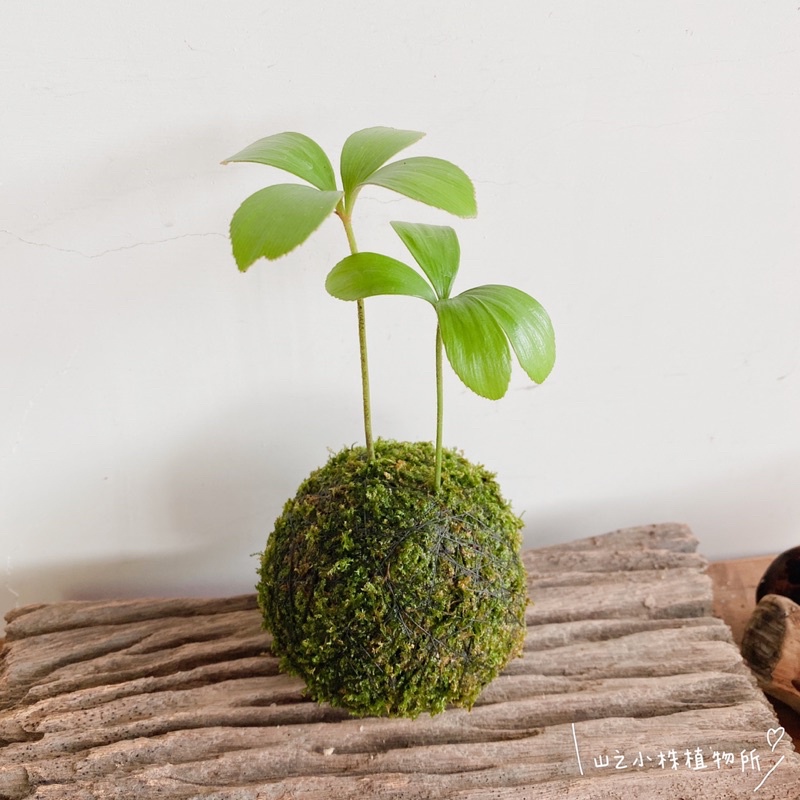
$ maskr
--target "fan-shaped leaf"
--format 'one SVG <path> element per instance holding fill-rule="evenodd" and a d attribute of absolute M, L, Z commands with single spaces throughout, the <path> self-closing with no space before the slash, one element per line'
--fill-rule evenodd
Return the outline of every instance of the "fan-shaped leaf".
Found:
<path fill-rule="evenodd" d="M 460 168 L 445 160 L 427 157 L 414 157 L 388 164 L 375 172 L 362 182 L 384 187 L 434 207 L 439 208 L 461 217 L 474 217 L 477 213 L 474 186 L 469 178 Z"/>
<path fill-rule="evenodd" d="M 537 383 L 543 382 L 552 370 L 555 359 L 555 340 L 551 321 L 545 309 L 532 297 L 519 289 L 502 285 L 485 285 L 468 290 L 460 295 L 477 299 L 486 307 L 500 326 L 510 342 L 522 367 L 531 379 Z"/>
<path fill-rule="evenodd" d="M 376 295 L 403 295 L 421 298 L 433 304 L 437 301 L 434 293 L 422 276 L 409 266 L 388 256 L 369 252 L 362 252 L 347 257 L 338 263 L 331 271 L 326 280 L 326 288 L 331 295 L 343 300 L 357 300 Z"/>
<path fill-rule="evenodd" d="M 498 399 L 505 394 L 510 380 L 511 364 L 508 342 L 499 324 L 481 301 L 462 293 L 455 298 L 440 300 L 436 305 L 441 334 L 448 360 L 456 373 L 466 386 L 479 395 L 491 399 Z"/>
<path fill-rule="evenodd" d="M 421 132 L 395 129 L 387 127 L 372 127 L 353 133 L 343 145 L 341 156 L 341 171 L 344 190 L 348 194 L 361 184 L 390 158 L 400 151 L 421 139 L 425 134 Z"/>
<path fill-rule="evenodd" d="M 328 157 L 316 142 L 303 134 L 294 132 L 284 132 L 260 139 L 223 162 L 251 162 L 264 164 L 284 170 L 297 176 L 323 191 L 336 191 L 336 185 L 334 172 Z"/>
<path fill-rule="evenodd" d="M 451 227 L 392 221 L 392 226 L 427 276 L 440 299 L 449 296 L 453 281 L 458 271 L 460 258 L 460 247 L 456 233 Z"/>
<path fill-rule="evenodd" d="M 308 238 L 311 234 L 334 209 L 341 198 L 341 192 L 323 191 L 297 184 L 278 184 L 261 190 L 247 198 L 235 213 L 231 221 L 230 232 L 234 256 L 240 270 L 244 271 L 260 257 L 275 259 L 289 252 Z"/>

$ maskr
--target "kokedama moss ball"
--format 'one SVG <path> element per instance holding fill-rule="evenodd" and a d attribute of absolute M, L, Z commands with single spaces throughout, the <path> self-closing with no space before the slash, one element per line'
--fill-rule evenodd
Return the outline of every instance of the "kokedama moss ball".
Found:
<path fill-rule="evenodd" d="M 311 698 L 345 707 L 358 714 L 416 716 L 422 712 L 439 713 L 449 704 L 471 707 L 482 689 L 522 647 L 527 596 L 525 575 L 519 554 L 521 522 L 502 497 L 492 474 L 453 451 L 444 451 L 441 491 L 433 493 L 434 450 L 432 444 L 377 440 L 374 460 L 368 461 L 363 446 L 344 449 L 311 474 L 285 506 L 262 555 L 258 593 L 266 628 L 273 633 L 273 652 L 280 656 L 282 669 L 304 678 Z"/>

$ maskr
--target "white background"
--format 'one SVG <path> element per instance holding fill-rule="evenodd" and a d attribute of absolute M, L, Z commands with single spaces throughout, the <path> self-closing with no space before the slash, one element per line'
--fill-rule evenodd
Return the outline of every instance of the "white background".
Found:
<path fill-rule="evenodd" d="M 448 373 L 445 442 L 492 469 L 525 522 L 527 547 L 658 521 L 686 521 L 711 559 L 775 552 L 800 543 L 800 480 L 800 10 L 795 2 L 542 2 L 233 0 L 227 3 L 2 0 L 0 12 L 0 609 L 59 598 L 251 591 L 256 559 L 282 503 L 333 448 L 362 441 L 354 308 L 325 295 L 324 274 L 348 250 L 335 217 L 293 255 L 237 273 L 226 236 L 232 211 L 253 191 L 286 177 L 266 166 L 218 163 L 261 136 L 292 129 L 313 136 L 335 159 L 348 133 L 375 124 L 428 132 L 408 154 L 442 156 L 462 166 L 476 182 L 478 219 L 460 222 L 378 189 L 362 194 L 355 224 L 360 246 L 404 257 L 387 221 L 401 219 L 454 224 L 463 244 L 458 290 L 486 282 L 514 284 L 539 298 L 555 321 L 559 359 L 550 380 L 535 389 L 517 368 L 507 397 L 495 404 L 472 395 Z M 380 436 L 404 439 L 433 438 L 433 314 L 423 302 L 382 298 L 368 302 L 375 427 Z"/>

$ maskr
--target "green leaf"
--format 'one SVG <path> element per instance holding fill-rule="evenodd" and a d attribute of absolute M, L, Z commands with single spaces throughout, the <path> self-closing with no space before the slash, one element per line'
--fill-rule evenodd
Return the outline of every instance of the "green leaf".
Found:
<path fill-rule="evenodd" d="M 245 270 L 260 257 L 275 259 L 289 252 L 307 239 L 310 235 L 335 208 L 341 197 L 341 192 L 323 191 L 297 184 L 278 184 L 258 191 L 245 200 L 233 216 L 230 227 L 230 233 L 235 260 L 241 272 Z"/>
<path fill-rule="evenodd" d="M 347 257 L 338 263 L 331 271 L 326 280 L 326 290 L 335 297 L 344 300 L 356 300 L 378 295 L 403 295 L 421 298 L 433 304 L 437 301 L 431 288 L 421 275 L 409 266 L 388 256 L 369 252 L 362 252 Z"/>
<path fill-rule="evenodd" d="M 460 255 L 460 248 L 456 232 L 450 227 L 392 221 L 392 226 L 411 253 L 430 281 L 440 299 L 448 297 L 455 277 L 459 269 Z"/>
<path fill-rule="evenodd" d="M 372 127 L 353 133 L 343 145 L 341 156 L 341 172 L 344 190 L 348 195 L 360 185 L 390 158 L 400 151 L 421 139 L 425 134 L 421 132 L 395 129 L 387 127 Z"/>
<path fill-rule="evenodd" d="M 555 341 L 552 323 L 545 309 L 533 297 L 518 289 L 509 286 L 497 285 L 486 285 L 467 290 L 460 297 L 467 295 L 480 301 L 488 310 L 500 326 L 510 342 L 522 367 L 530 378 L 537 383 L 542 383 L 552 370 L 555 359 Z"/>
<path fill-rule="evenodd" d="M 336 185 L 334 172 L 328 157 L 317 143 L 303 134 L 294 132 L 284 132 L 260 139 L 221 163 L 225 164 L 232 162 L 250 162 L 263 164 L 281 169 L 297 176 L 323 191 L 336 191 Z"/>
<path fill-rule="evenodd" d="M 362 182 L 384 187 L 431 206 L 442 209 L 460 217 L 474 217 L 477 213 L 474 187 L 468 176 L 459 168 L 450 162 L 435 158 L 425 157 L 414 157 L 391 163 L 376 171 Z"/>
<path fill-rule="evenodd" d="M 511 362 L 508 344 L 503 330 L 484 304 L 478 299 L 464 293 L 454 298 L 441 300 L 436 305 L 441 334 L 448 360 L 456 373 L 466 386 L 479 395 L 491 399 L 499 399 L 505 394 L 510 380 Z"/>

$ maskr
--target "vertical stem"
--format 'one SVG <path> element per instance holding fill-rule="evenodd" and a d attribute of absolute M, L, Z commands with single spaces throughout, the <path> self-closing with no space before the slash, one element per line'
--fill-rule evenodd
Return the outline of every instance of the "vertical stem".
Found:
<path fill-rule="evenodd" d="M 370 391 L 366 336 L 366 327 L 364 301 L 359 299 L 357 302 L 360 355 L 362 386 L 363 412 L 367 458 L 371 461 L 374 457 L 374 448 L 372 434 Z"/>
<path fill-rule="evenodd" d="M 434 488 L 437 493 L 441 486 L 442 458 L 443 401 L 442 360 L 442 340 L 440 327 L 437 322 L 436 337 L 436 359 L 435 363 L 436 375 L 437 411 L 436 424 L 435 467 Z"/>
<path fill-rule="evenodd" d="M 366 335 L 366 326 L 364 301 L 360 299 L 357 303 L 359 344 L 362 388 L 363 413 L 367 458 L 371 461 L 374 457 L 374 449 L 372 433 L 370 392 Z M 358 250 L 355 239 L 350 215 L 341 208 L 336 211 L 342 220 L 350 248 L 351 254 L 356 254 Z"/>

